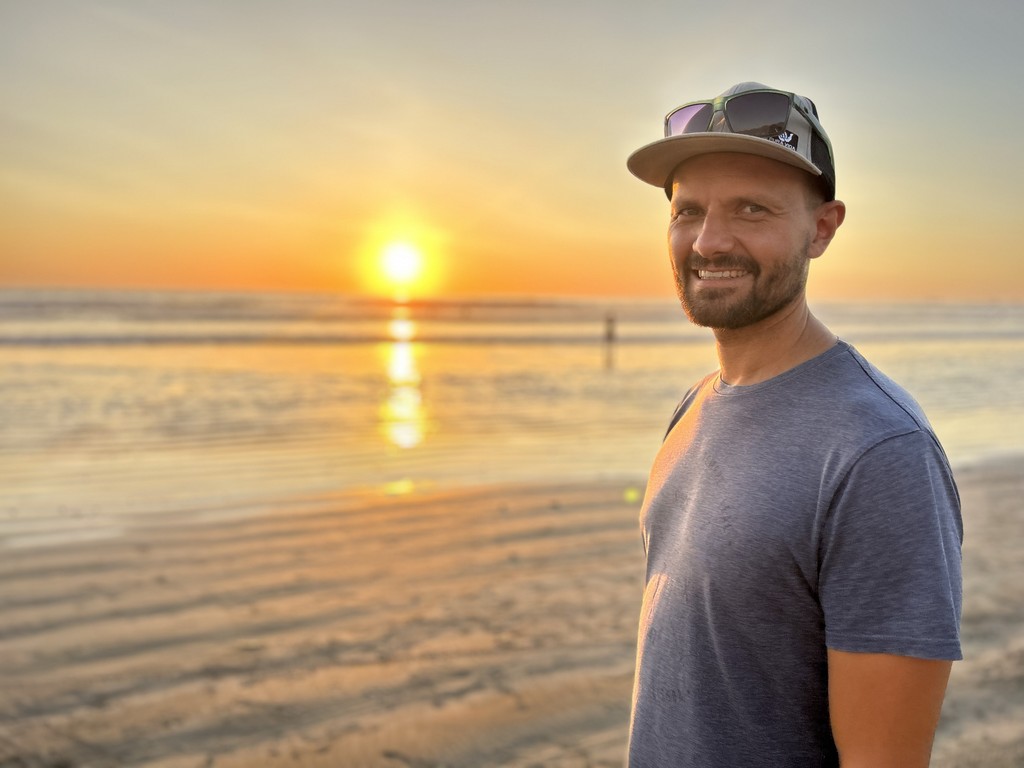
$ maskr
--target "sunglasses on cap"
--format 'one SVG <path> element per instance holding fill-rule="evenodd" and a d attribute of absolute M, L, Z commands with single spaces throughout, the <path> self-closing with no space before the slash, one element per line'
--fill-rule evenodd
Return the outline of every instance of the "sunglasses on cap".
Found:
<path fill-rule="evenodd" d="M 810 113 L 797 101 L 794 93 L 764 89 L 717 97 L 713 100 L 692 102 L 679 107 L 666 116 L 664 126 L 665 137 L 704 132 L 726 132 L 753 136 L 771 140 L 785 131 L 790 121 L 793 108 L 802 114 L 815 132 L 826 144 L 831 160 L 832 149 L 827 137 L 815 127 L 817 123 L 817 109 L 810 100 L 806 100 L 810 107 Z M 722 116 L 716 121 L 716 115 Z"/>

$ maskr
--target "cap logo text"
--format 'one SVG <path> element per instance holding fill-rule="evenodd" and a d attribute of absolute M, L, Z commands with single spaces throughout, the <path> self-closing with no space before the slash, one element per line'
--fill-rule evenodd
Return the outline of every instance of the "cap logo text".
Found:
<path fill-rule="evenodd" d="M 787 131 L 783 131 L 774 137 L 769 137 L 769 140 L 773 142 L 784 146 L 795 151 L 797 150 L 798 136 L 792 132 Z"/>

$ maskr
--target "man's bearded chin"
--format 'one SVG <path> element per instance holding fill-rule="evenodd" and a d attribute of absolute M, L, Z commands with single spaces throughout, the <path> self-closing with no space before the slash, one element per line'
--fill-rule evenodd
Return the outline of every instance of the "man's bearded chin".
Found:
<path fill-rule="evenodd" d="M 686 315 L 692 324 L 713 329 L 739 329 L 753 324 L 774 314 L 790 303 L 805 290 L 809 267 L 808 255 L 810 244 L 809 239 L 800 252 L 787 262 L 771 270 L 764 270 L 753 260 L 743 256 L 726 254 L 711 261 L 695 253 L 689 254 L 680 270 L 675 259 L 671 260 L 677 294 Z M 703 288 L 699 293 L 693 290 L 697 280 L 694 272 L 698 269 L 726 270 L 741 269 L 750 273 L 754 284 L 741 299 L 733 299 L 734 288 Z"/>

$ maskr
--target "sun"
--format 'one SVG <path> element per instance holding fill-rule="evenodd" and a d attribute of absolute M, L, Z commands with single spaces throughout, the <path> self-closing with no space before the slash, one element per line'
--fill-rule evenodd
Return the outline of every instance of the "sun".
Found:
<path fill-rule="evenodd" d="M 397 289 L 403 289 L 408 288 L 420 278 L 423 272 L 423 255 L 417 247 L 407 242 L 392 242 L 383 248 L 381 265 L 385 278 Z"/>
<path fill-rule="evenodd" d="M 369 295 L 389 298 L 400 303 L 436 294 L 443 281 L 444 269 L 444 253 L 448 247 L 448 234 L 413 215 L 393 212 L 367 223 L 367 229 L 355 252 L 355 268 L 364 289 Z M 343 264 L 353 263 L 346 259 Z"/>
<path fill-rule="evenodd" d="M 422 250 L 411 242 L 406 240 L 396 240 L 388 243 L 381 249 L 378 266 L 379 281 L 384 284 L 395 300 L 406 301 L 414 294 L 420 293 L 425 288 L 423 284 L 427 276 L 425 257 Z"/>

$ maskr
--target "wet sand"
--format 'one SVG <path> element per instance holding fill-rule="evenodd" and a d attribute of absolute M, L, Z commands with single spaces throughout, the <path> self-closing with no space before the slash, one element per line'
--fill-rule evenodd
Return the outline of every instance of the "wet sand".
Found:
<path fill-rule="evenodd" d="M 557 766 L 621 766 L 624 752 L 643 564 L 637 525 L 639 485 L 607 482 L 584 485 L 506 486 L 392 496 L 350 495 L 294 500 L 258 515 L 230 509 L 126 519 L 119 538 L 45 545 L 27 538 L 0 538 L 0 767 L 141 766 L 167 768 L 294 766 Z M 1024 514 L 1024 462 L 1008 462 L 960 471 L 967 531 L 964 637 L 967 660 L 956 665 L 932 764 L 939 767 L 1024 764 Z"/>

